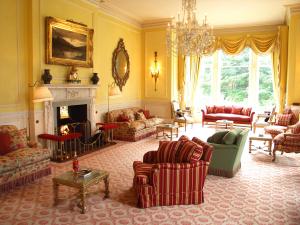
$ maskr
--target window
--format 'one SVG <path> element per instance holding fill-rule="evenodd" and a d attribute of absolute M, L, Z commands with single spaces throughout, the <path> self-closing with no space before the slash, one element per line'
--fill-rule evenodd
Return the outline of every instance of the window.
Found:
<path fill-rule="evenodd" d="M 212 85 L 213 67 L 213 59 L 210 55 L 210 57 L 204 57 L 201 63 L 201 70 L 199 80 L 199 95 L 201 95 L 203 97 L 208 98 L 211 96 L 212 92 Z"/>
<path fill-rule="evenodd" d="M 275 105 L 273 87 L 273 82 L 272 67 L 271 59 L 270 55 L 261 55 L 263 56 L 258 56 L 257 62 L 259 81 L 259 106 L 267 108 L 265 107 L 271 108 L 273 104 L 274 105 Z"/>
<path fill-rule="evenodd" d="M 250 50 L 248 47 L 243 52 L 238 55 L 233 56 L 227 55 L 221 51 L 220 53 L 221 69 L 220 77 L 221 87 L 221 97 L 222 102 L 227 103 L 247 103 L 248 101 L 249 74 Z"/>

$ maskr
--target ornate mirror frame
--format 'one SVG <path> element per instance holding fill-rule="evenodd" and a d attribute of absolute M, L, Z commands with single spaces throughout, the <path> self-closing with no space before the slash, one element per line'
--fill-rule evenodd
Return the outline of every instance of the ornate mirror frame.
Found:
<path fill-rule="evenodd" d="M 125 45 L 123 39 L 121 38 L 118 43 L 117 48 L 114 50 L 112 60 L 112 75 L 116 83 L 120 90 L 121 91 L 122 91 L 122 87 L 125 86 L 126 83 L 129 77 L 130 69 L 130 65 L 129 56 L 127 50 L 125 49 Z M 119 74 L 118 71 L 117 64 L 118 66 L 117 59 L 120 52 L 123 52 L 125 56 L 127 63 L 127 69 L 125 73 L 126 74 Z"/>

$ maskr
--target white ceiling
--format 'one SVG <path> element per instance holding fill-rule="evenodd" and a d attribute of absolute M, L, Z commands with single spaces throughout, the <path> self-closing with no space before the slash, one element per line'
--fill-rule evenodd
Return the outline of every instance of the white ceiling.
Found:
<path fill-rule="evenodd" d="M 198 19 L 203 20 L 205 13 L 208 17 L 209 23 L 215 27 L 230 27 L 245 26 L 268 25 L 280 24 L 284 23 L 286 14 L 286 5 L 295 4 L 299 4 L 300 0 L 197 0 L 197 7 Z M 144 24 L 146 23 L 169 18 L 176 16 L 181 8 L 181 0 L 88 0 L 88 1 L 99 4 L 99 8 L 105 8 L 106 12 L 114 12 L 115 16 L 120 15 L 120 17 L 127 17 L 128 20 L 134 21 L 138 24 Z"/>

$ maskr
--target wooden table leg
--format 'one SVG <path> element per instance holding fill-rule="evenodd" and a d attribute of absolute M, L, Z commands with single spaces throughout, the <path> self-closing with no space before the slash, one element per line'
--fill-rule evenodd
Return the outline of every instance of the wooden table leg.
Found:
<path fill-rule="evenodd" d="M 269 147 L 268 145 L 269 149 L 268 147 L 269 151 L 269 155 L 272 155 L 271 151 L 272 153 L 272 140 L 269 140 L 271 141 L 267 141 L 269 142 Z"/>
<path fill-rule="evenodd" d="M 179 133 L 179 128 L 177 126 L 176 131 L 177 132 L 176 136 L 178 139 Z"/>
<path fill-rule="evenodd" d="M 272 161 L 274 162 L 276 158 L 276 152 L 275 154 L 276 150 L 274 147 L 273 152 L 273 156 Z"/>
<path fill-rule="evenodd" d="M 104 178 L 105 190 L 105 194 L 104 198 L 109 198 L 109 192 L 110 194 L 109 189 L 109 175 Z"/>
<path fill-rule="evenodd" d="M 249 141 L 249 153 L 251 153 L 252 140 L 250 138 Z"/>
<path fill-rule="evenodd" d="M 173 128 L 171 128 L 171 132 L 170 135 L 171 133 L 170 137 L 171 142 L 172 140 L 173 132 Z"/>
<path fill-rule="evenodd" d="M 56 206 L 58 202 L 58 190 L 59 186 L 54 180 L 53 182 L 53 198 L 54 202 L 53 200 L 53 205 Z"/>

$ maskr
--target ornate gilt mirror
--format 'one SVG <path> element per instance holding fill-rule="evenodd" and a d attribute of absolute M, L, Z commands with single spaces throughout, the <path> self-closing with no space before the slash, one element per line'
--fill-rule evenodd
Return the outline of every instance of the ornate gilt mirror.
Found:
<path fill-rule="evenodd" d="M 125 85 L 127 80 L 128 80 L 130 71 L 130 67 L 129 56 L 126 49 L 124 44 L 123 39 L 120 39 L 117 47 L 114 51 L 113 53 L 112 64 L 112 74 L 116 84 L 117 84 L 121 91 L 122 91 L 122 87 Z"/>

